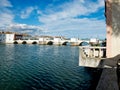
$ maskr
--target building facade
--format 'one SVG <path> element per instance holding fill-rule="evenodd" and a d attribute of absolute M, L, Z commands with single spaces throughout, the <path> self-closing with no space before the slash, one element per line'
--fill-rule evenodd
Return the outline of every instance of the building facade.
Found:
<path fill-rule="evenodd" d="M 22 40 L 23 39 L 23 35 L 21 34 L 15 34 L 14 36 L 14 40 Z"/>
<path fill-rule="evenodd" d="M 14 39 L 14 33 L 7 33 L 3 32 L 1 33 L 0 34 L 0 43 L 13 43 Z"/>

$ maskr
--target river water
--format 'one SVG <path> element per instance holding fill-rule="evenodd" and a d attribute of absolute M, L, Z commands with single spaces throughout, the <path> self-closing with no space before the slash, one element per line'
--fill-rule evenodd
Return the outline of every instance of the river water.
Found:
<path fill-rule="evenodd" d="M 6 45 L 0 45 L 0 90 L 94 90 L 96 86 L 100 76 L 101 70 L 95 69 L 91 69 L 78 66 L 79 56 L 79 47 L 63 46 L 59 46 L 35 45 L 17 45 L 10 44 Z"/>

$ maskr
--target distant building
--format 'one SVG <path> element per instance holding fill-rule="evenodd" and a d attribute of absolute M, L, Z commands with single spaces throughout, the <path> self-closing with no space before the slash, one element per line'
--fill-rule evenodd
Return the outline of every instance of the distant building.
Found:
<path fill-rule="evenodd" d="M 0 43 L 12 43 L 14 40 L 14 36 L 15 34 L 11 32 L 7 33 L 9 32 L 0 32 Z"/>
<path fill-rule="evenodd" d="M 39 44 L 43 44 L 43 45 L 46 45 L 50 43 L 52 46 L 53 42 L 51 42 L 51 40 L 53 40 L 53 37 L 52 36 L 38 36 L 37 38 L 39 38 Z M 50 41 L 50 42 L 49 42 Z"/>
<path fill-rule="evenodd" d="M 33 39 L 33 37 L 31 35 L 27 34 L 23 33 L 25 34 L 18 34 L 19 38 L 20 38 L 21 36 L 22 40 L 26 40 Z M 19 35 L 20 35 L 20 36 L 19 37 Z"/>
<path fill-rule="evenodd" d="M 76 42 L 80 39 L 76 38 L 71 38 L 70 41 L 72 42 Z"/>
<path fill-rule="evenodd" d="M 40 36 L 36 38 L 39 38 L 39 41 L 52 40 L 53 40 L 53 37 L 51 36 Z"/>
<path fill-rule="evenodd" d="M 30 35 L 26 34 L 22 34 L 13 32 L 0 32 L 0 43 L 12 43 L 16 40 L 21 40 L 30 38 Z"/>
<path fill-rule="evenodd" d="M 65 37 L 57 36 L 55 36 L 54 39 L 55 42 L 58 42 L 62 40 L 65 40 Z"/>
<path fill-rule="evenodd" d="M 95 38 L 91 38 L 90 41 L 91 46 L 92 45 L 96 45 L 99 44 L 99 40 Z"/>
<path fill-rule="evenodd" d="M 23 39 L 23 35 L 21 34 L 15 34 L 14 36 L 14 40 L 22 40 Z"/>
<path fill-rule="evenodd" d="M 78 43 L 79 39 L 80 38 L 70 38 L 70 45 L 73 46 L 79 46 L 79 41 Z"/>
<path fill-rule="evenodd" d="M 62 45 L 61 41 L 66 39 L 64 38 L 66 37 L 59 36 L 55 36 L 53 40 L 54 40 L 54 44 L 57 45 Z"/>

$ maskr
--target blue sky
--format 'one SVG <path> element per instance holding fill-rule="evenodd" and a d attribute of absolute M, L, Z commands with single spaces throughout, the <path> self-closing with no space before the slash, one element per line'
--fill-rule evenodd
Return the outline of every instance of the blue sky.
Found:
<path fill-rule="evenodd" d="M 0 26 L 1 30 L 14 31 L 16 32 L 27 33 L 34 35 L 44 35 L 63 36 L 68 37 L 91 38 L 97 37 L 100 38 L 105 38 L 106 36 L 106 27 L 104 13 L 104 0 L 1 0 L 0 7 Z"/>

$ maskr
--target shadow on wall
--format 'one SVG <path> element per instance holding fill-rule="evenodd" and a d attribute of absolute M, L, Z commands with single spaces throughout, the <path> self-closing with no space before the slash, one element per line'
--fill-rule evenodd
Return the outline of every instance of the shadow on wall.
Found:
<path fill-rule="evenodd" d="M 112 23 L 113 33 L 112 34 L 117 37 L 120 36 L 120 2 L 118 3 L 113 2 L 112 5 Z"/>

